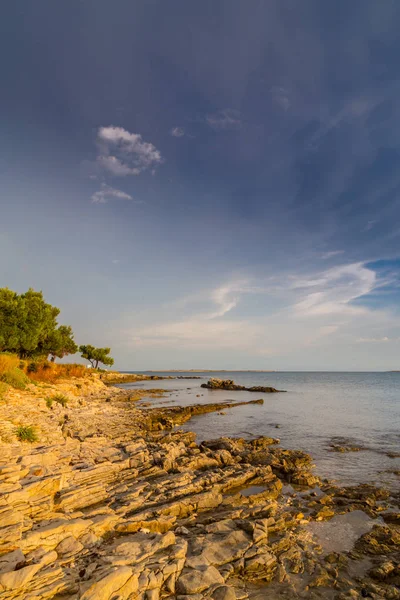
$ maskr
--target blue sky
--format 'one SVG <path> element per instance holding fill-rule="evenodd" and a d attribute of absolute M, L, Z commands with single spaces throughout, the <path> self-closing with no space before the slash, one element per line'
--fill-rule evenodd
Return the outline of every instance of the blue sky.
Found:
<path fill-rule="evenodd" d="M 385 369 L 400 368 L 399 274 L 400 270 L 400 36 L 400 5 L 397 0 L 320 1 L 263 0 L 143 1 L 72 0 L 65 2 L 23 0 L 4 3 L 1 22 L 0 167 L 0 284 L 22 292 L 30 286 L 43 290 L 48 301 L 62 308 L 62 321 L 73 326 L 77 342 L 111 346 L 119 368 Z"/>

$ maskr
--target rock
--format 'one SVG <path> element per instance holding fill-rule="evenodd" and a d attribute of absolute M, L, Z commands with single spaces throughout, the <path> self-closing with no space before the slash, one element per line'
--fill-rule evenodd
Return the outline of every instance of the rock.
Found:
<path fill-rule="evenodd" d="M 248 388 L 237 384 L 232 380 L 226 380 L 215 378 L 211 378 L 207 383 L 201 384 L 202 389 L 203 388 L 215 390 L 244 391 L 256 392 L 263 393 L 272 393 L 281 392 L 284 390 L 278 390 L 272 387 L 268 386 L 267 387 L 261 386 L 255 386 Z"/>
<path fill-rule="evenodd" d="M 211 594 L 211 598 L 214 600 L 236 600 L 236 594 L 234 588 L 230 586 L 224 585 L 225 586 L 220 586 L 215 589 Z"/>
<path fill-rule="evenodd" d="M 369 574 L 375 579 L 382 581 L 386 580 L 396 569 L 396 565 L 391 561 L 385 561 L 378 566 L 370 570 Z"/>
<path fill-rule="evenodd" d="M 62 555 L 60 556 L 67 555 L 72 555 L 77 554 L 84 548 L 83 544 L 78 541 L 71 535 L 65 539 L 57 545 L 56 550 L 57 554 Z"/>
<path fill-rule="evenodd" d="M 11 590 L 16 590 L 27 585 L 41 568 L 42 564 L 36 564 L 34 565 L 27 566 L 18 570 L 0 574 L 0 592 L 3 592 Z"/>
<path fill-rule="evenodd" d="M 230 533 L 221 532 L 223 533 L 207 536 L 201 556 L 210 564 L 217 566 L 226 564 L 236 560 L 244 555 L 252 543 L 250 537 L 243 531 L 237 530 Z"/>
<path fill-rule="evenodd" d="M 112 550 L 112 555 L 106 557 L 107 562 L 111 562 L 115 565 L 125 565 L 134 564 L 148 558 L 157 552 L 174 544 L 176 540 L 174 532 L 169 532 L 164 535 L 158 534 L 137 533 L 131 536 L 127 536 L 127 541 L 120 543 L 118 541 Z"/>
<path fill-rule="evenodd" d="M 17 565 L 23 565 L 25 562 L 25 557 L 21 550 L 18 549 L 11 552 L 4 554 L 0 556 L 0 574 L 6 572 L 13 571 Z"/>
<path fill-rule="evenodd" d="M 133 570 L 131 568 L 124 566 L 116 569 L 107 574 L 107 575 L 94 583 L 80 596 L 81 600 L 110 600 L 113 594 L 125 586 L 133 574 Z"/>
<path fill-rule="evenodd" d="M 194 594 L 202 592 L 215 584 L 224 584 L 224 579 L 216 568 L 212 566 L 206 566 L 206 567 L 194 569 L 185 569 L 178 580 L 176 588 L 178 593 L 183 594 Z"/>
<path fill-rule="evenodd" d="M 260 580 L 269 581 L 273 578 L 277 565 L 277 560 L 275 556 L 268 552 L 262 551 L 252 558 L 245 560 L 244 570 L 247 578 L 253 581 Z"/>

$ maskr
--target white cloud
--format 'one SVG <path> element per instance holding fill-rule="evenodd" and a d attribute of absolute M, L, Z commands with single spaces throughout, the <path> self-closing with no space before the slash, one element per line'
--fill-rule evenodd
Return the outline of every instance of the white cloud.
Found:
<path fill-rule="evenodd" d="M 217 305 L 217 309 L 208 314 L 207 318 L 214 319 L 223 316 L 234 308 L 235 308 L 238 303 L 240 298 L 240 293 L 246 292 L 246 282 L 242 282 L 232 282 L 226 285 L 220 287 L 212 291 L 211 296 L 212 301 Z"/>
<path fill-rule="evenodd" d="M 374 271 L 365 267 L 363 263 L 354 263 L 352 264 L 339 266 L 328 270 L 321 274 L 319 279 L 307 281 L 299 281 L 294 285 L 298 288 L 308 288 L 311 286 L 317 290 L 307 294 L 298 302 L 294 306 L 296 313 L 305 316 L 325 315 L 336 314 L 353 314 L 364 312 L 366 308 L 353 306 L 351 303 L 356 299 L 369 293 L 376 287 L 376 275 Z"/>
<path fill-rule="evenodd" d="M 150 346 L 201 348 L 229 348 L 233 350 L 244 350 L 250 354 L 277 356 L 295 352 L 307 348 L 345 344 L 347 348 L 355 340 L 368 341 L 363 335 L 365 331 L 373 331 L 377 341 L 386 341 L 385 332 L 393 319 L 392 315 L 382 310 L 373 310 L 354 302 L 378 288 L 381 284 L 373 270 L 360 263 L 352 263 L 313 273 L 303 277 L 283 275 L 273 280 L 233 280 L 210 290 L 201 290 L 171 306 L 159 324 L 153 319 L 146 325 L 139 321 L 132 334 L 138 339 L 132 343 Z M 186 315 L 180 319 L 176 318 L 177 304 L 184 308 Z"/>
<path fill-rule="evenodd" d="M 148 169 L 152 169 L 163 162 L 161 154 L 153 144 L 144 142 L 140 134 L 132 133 L 120 127 L 109 126 L 99 128 L 97 136 L 98 153 L 97 162 L 101 168 L 110 172 L 115 176 L 138 175 Z"/>
<path fill-rule="evenodd" d="M 363 338 L 361 337 L 357 339 L 357 342 L 360 343 L 383 343 L 388 342 L 391 340 L 386 336 L 379 338 Z"/>
<path fill-rule="evenodd" d="M 323 253 L 320 257 L 321 259 L 326 260 L 344 253 L 344 250 L 338 250 L 334 251 L 330 251 Z"/>
<path fill-rule="evenodd" d="M 109 198 L 114 198 L 126 200 L 133 200 L 132 196 L 120 190 L 111 187 L 103 183 L 100 190 L 99 190 L 92 195 L 91 198 L 92 203 L 103 204 L 107 203 Z"/>
<path fill-rule="evenodd" d="M 232 109 L 225 109 L 214 113 L 206 115 L 206 121 L 209 126 L 216 130 L 221 130 L 236 129 L 240 128 L 242 124 L 239 111 Z"/>
<path fill-rule="evenodd" d="M 174 137 L 183 137 L 185 134 L 185 132 L 183 128 L 181 127 L 175 127 L 171 129 L 170 134 L 171 135 Z"/>

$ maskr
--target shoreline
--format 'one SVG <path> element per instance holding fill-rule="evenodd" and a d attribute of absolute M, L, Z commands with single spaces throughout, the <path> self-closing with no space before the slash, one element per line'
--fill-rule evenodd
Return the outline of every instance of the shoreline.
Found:
<path fill-rule="evenodd" d="M 196 444 L 194 434 L 177 430 L 175 425 L 186 422 L 195 414 L 234 408 L 239 402 L 224 406 L 220 403 L 163 408 L 136 408 L 135 402 L 144 397 L 162 397 L 165 390 L 115 389 L 100 375 L 90 373 L 82 380 L 68 380 L 49 386 L 30 386 L 26 392 L 11 390 L 1 406 L 0 450 L 4 458 L 0 473 L 0 592 L 4 598 L 44 597 L 92 600 L 131 599 L 156 600 L 161 596 L 185 600 L 251 598 L 263 597 L 260 586 L 268 582 L 274 598 L 284 597 L 291 590 L 300 598 L 355 598 L 364 590 L 376 597 L 396 598 L 399 580 L 394 564 L 399 557 L 399 500 L 384 490 L 365 485 L 342 488 L 320 480 L 312 471 L 312 458 L 305 452 L 280 448 L 278 439 L 262 437 L 251 440 L 224 437 Z M 362 511 L 368 520 L 358 525 L 359 537 L 353 548 L 328 552 L 323 548 L 324 537 L 316 534 L 333 519 L 336 528 L 350 527 L 344 519 Z M 21 421 L 32 424 L 35 419 L 40 435 L 38 444 L 19 443 L 15 438 L 15 426 Z M 57 390 L 69 398 L 66 406 L 45 407 L 44 395 Z"/>

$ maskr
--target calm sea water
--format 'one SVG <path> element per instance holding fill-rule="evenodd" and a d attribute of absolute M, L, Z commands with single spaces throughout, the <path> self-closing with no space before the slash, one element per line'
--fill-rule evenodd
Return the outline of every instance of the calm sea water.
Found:
<path fill-rule="evenodd" d="M 213 413 L 196 417 L 186 424 L 184 428 L 196 432 L 198 441 L 224 436 L 249 437 L 263 435 L 280 438 L 282 447 L 305 450 L 311 454 L 316 465 L 316 473 L 345 485 L 368 482 L 400 489 L 400 477 L 392 472 L 400 470 L 400 373 L 285 372 L 269 373 L 247 372 L 214 372 L 210 373 L 200 373 L 201 379 L 149 381 L 126 385 L 122 387 L 162 388 L 168 391 L 167 397 L 161 400 L 151 399 L 152 405 L 185 405 L 200 402 L 216 402 L 228 400 L 248 400 L 264 397 L 264 405 L 248 405 L 227 410 L 224 415 Z M 255 385 L 267 385 L 286 390 L 286 394 L 264 394 L 244 392 L 212 391 L 200 388 L 201 384 L 211 377 L 229 378 L 248 387 Z M 342 444 L 352 444 L 366 448 L 359 452 L 339 453 L 330 451 L 329 446 L 332 440 Z M 389 458 L 388 453 L 399 454 L 397 458 Z M 173 375 L 177 373 L 157 373 L 150 374 Z M 193 373 L 179 373 L 179 375 L 193 375 Z"/>

